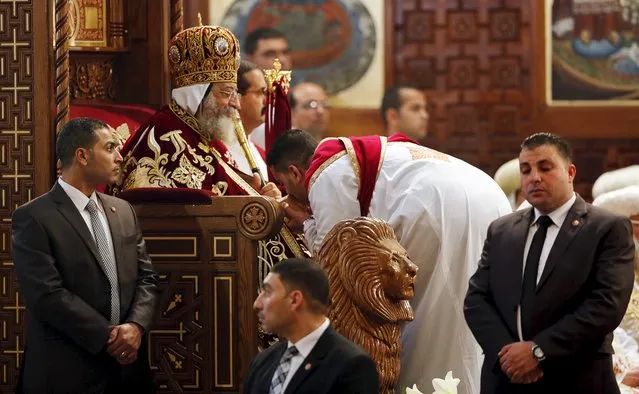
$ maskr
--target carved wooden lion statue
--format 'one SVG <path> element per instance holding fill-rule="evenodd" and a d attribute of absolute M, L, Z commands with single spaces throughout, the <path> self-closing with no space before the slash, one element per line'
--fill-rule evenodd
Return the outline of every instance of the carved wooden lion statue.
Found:
<path fill-rule="evenodd" d="M 401 343 L 400 322 L 413 320 L 414 314 L 408 301 L 413 297 L 417 268 L 409 259 L 406 251 L 397 241 L 392 228 L 383 221 L 363 217 L 355 219 L 341 221 L 328 233 L 316 259 L 327 273 L 330 287 L 330 301 L 329 316 L 332 326 L 343 335 L 366 350 L 376 362 L 379 373 L 382 393 L 392 393 L 399 379 Z"/>

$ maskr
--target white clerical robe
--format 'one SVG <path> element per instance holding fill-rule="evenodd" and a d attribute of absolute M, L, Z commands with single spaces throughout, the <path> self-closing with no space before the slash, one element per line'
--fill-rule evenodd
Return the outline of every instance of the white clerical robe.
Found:
<path fill-rule="evenodd" d="M 384 220 L 392 226 L 399 241 L 419 268 L 414 298 L 411 303 L 415 312 L 415 320 L 405 325 L 402 334 L 403 346 L 399 387 L 402 392 L 415 384 L 425 393 L 429 390 L 433 378 L 444 378 L 448 370 L 461 380 L 457 390 L 461 394 L 475 394 L 480 392 L 480 372 L 483 356 L 466 323 L 463 314 L 463 301 L 467 291 L 469 278 L 476 270 L 489 224 L 499 217 L 512 212 L 508 199 L 492 178 L 480 170 L 456 158 L 439 154 L 428 155 L 429 150 L 419 147 L 427 152 L 415 159 L 405 143 L 388 143 L 385 152 L 372 197 L 369 216 Z M 358 179 L 353 170 L 350 157 L 346 155 L 333 162 L 320 172 L 310 186 L 309 198 L 314 217 L 304 223 L 307 244 L 314 254 L 318 251 L 327 233 L 339 221 L 360 216 L 360 207 L 357 199 Z"/>

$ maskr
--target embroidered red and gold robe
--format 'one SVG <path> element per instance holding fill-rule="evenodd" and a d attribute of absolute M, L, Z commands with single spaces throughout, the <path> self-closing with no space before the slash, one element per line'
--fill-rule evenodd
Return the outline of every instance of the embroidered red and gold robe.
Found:
<path fill-rule="evenodd" d="M 125 142 L 121 151 L 123 158 L 121 179 L 113 190 L 114 194 L 130 189 L 143 187 L 203 189 L 219 196 L 248 195 L 260 195 L 240 174 L 232 154 L 220 140 L 211 141 L 200 133 L 197 120 L 174 102 L 158 111 Z M 259 254 L 263 264 L 270 266 L 287 257 L 303 257 L 309 255 L 302 243 L 288 229 L 285 224 L 278 235 L 271 239 L 259 242 Z M 269 269 L 261 270 L 265 276 Z"/>

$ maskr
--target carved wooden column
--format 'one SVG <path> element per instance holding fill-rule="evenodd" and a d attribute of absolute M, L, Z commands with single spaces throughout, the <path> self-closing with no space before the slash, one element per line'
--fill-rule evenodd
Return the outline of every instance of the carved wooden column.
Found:
<path fill-rule="evenodd" d="M 127 47 L 126 37 L 128 33 L 125 23 L 124 12 L 124 0 L 109 0 L 109 7 L 108 34 L 110 47 L 120 49 L 126 49 Z"/>
<path fill-rule="evenodd" d="M 70 7 L 69 0 L 55 0 L 55 93 L 56 111 L 55 126 L 56 134 L 67 121 L 69 114 L 69 104 L 70 100 L 69 93 L 69 42 L 70 34 L 69 11 Z"/>

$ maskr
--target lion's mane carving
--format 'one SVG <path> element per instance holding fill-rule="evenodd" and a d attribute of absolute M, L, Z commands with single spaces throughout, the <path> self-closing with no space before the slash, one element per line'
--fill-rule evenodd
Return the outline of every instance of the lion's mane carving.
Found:
<path fill-rule="evenodd" d="M 399 378 L 401 345 L 400 322 L 413 320 L 414 314 L 408 301 L 413 295 L 417 267 L 410 261 L 404 248 L 397 242 L 392 228 L 380 220 L 363 217 L 340 222 L 328 233 L 316 259 L 327 273 L 330 287 L 330 300 L 329 317 L 332 325 L 336 330 L 368 352 L 376 363 L 380 377 L 381 393 L 392 393 Z"/>

